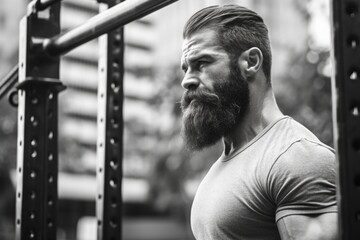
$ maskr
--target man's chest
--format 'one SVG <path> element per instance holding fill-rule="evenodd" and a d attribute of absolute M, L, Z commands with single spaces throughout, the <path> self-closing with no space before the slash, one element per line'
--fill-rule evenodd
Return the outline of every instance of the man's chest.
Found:
<path fill-rule="evenodd" d="M 278 235 L 275 220 L 275 207 L 266 196 L 264 187 L 257 177 L 255 166 L 247 165 L 241 166 L 241 164 L 232 166 L 215 165 L 209 172 L 200 185 L 193 203 L 191 217 L 191 223 L 195 236 L 198 235 L 197 239 L 262 239 L 260 235 L 264 235 L 265 239 L 277 239 Z"/>

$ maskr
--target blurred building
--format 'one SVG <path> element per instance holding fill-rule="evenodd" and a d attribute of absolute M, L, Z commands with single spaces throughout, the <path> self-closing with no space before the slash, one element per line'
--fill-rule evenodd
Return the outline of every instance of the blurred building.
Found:
<path fill-rule="evenodd" d="M 19 22 L 22 17 L 25 13 L 25 9 L 26 3 L 24 0 L 17 0 L 11 1 L 1 0 L 0 3 L 0 77 L 5 75 L 17 62 L 18 54 L 18 42 Z"/>

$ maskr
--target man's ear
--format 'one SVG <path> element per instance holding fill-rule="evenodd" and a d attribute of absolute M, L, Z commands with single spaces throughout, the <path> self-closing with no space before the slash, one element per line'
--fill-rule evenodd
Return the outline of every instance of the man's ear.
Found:
<path fill-rule="evenodd" d="M 241 54 L 238 60 L 238 62 L 242 71 L 245 75 L 247 77 L 252 77 L 261 69 L 263 61 L 263 56 L 262 52 L 259 48 L 255 47 L 252 47 Z"/>

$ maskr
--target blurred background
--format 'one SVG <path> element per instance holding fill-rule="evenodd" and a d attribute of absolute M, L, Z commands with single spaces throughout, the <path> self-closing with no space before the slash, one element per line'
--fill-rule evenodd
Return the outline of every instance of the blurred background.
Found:
<path fill-rule="evenodd" d="M 269 28 L 273 51 L 273 71 L 272 80 L 279 105 L 284 113 L 291 116 L 308 127 L 326 144 L 333 146 L 330 81 L 331 69 L 329 48 L 331 42 L 329 12 L 329 0 L 201 0 L 181 0 L 125 27 L 125 67 L 124 86 L 125 90 L 124 111 L 124 157 L 123 161 L 124 175 L 122 187 L 124 204 L 123 240 L 180 240 L 193 239 L 189 224 L 189 213 L 193 196 L 200 181 L 209 167 L 221 153 L 221 143 L 202 152 L 191 153 L 184 149 L 180 135 L 181 113 L 178 103 L 182 94 L 180 64 L 183 25 L 192 14 L 203 7 L 216 4 L 235 3 L 248 7 L 262 15 Z M 68 88 L 59 95 L 59 184 L 58 240 L 96 240 L 95 200 L 96 192 L 96 166 L 97 62 L 97 41 L 92 41 L 68 53 L 61 60 L 61 79 Z M 15 225 L 15 187 L 17 111 L 4 97 L 0 102 L 0 240 L 14 239 Z M 0 0 L 0 77 L 5 76 L 18 61 L 18 24 L 26 9 L 27 0 Z M 73 28 L 98 13 L 98 3 L 94 0 L 64 0 L 62 4 L 61 23 L 63 31 Z"/>

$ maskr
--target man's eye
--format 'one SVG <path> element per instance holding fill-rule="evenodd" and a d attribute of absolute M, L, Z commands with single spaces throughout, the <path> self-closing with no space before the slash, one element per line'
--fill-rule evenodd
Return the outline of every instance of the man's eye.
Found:
<path fill-rule="evenodd" d="M 199 69 L 207 65 L 207 62 L 205 61 L 198 61 L 198 63 L 197 64 Z"/>

